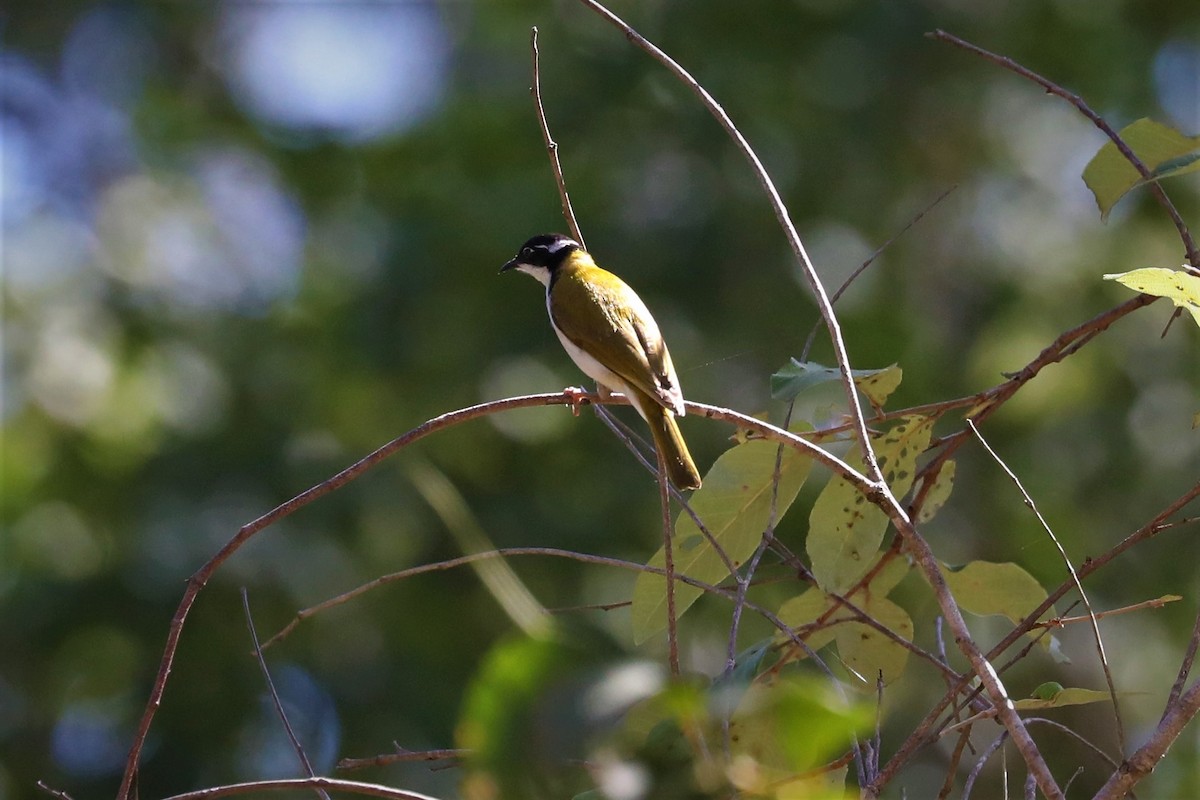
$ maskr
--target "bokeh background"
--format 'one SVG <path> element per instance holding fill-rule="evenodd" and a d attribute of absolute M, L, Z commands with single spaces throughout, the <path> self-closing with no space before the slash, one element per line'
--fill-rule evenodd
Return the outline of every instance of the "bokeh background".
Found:
<path fill-rule="evenodd" d="M 4 344 L 0 574 L 0 798 L 34 797 L 39 778 L 80 798 L 111 796 L 185 579 L 243 524 L 430 417 L 471 403 L 581 382 L 547 326 L 540 286 L 495 272 L 528 235 L 564 227 L 530 99 L 529 27 L 540 26 L 545 106 L 589 248 L 639 289 L 664 329 L 689 398 L 773 415 L 767 377 L 801 349 L 816 313 L 778 227 L 745 162 L 688 90 L 576 2 L 21 2 L 0 11 L 0 116 Z M 948 188 L 951 194 L 887 250 L 838 304 L 855 366 L 905 368 L 894 408 L 971 394 L 1023 365 L 1056 335 L 1129 296 L 1100 274 L 1183 260 L 1175 231 L 1143 192 L 1124 200 L 1104 225 L 1079 175 L 1104 138 L 1069 106 L 990 64 L 922 35 L 939 26 L 1012 57 L 1082 95 L 1116 127 L 1147 115 L 1192 134 L 1200 131 L 1200 4 L 1138 0 L 967 2 L 624 0 L 613 8 L 679 60 L 722 102 L 772 172 L 822 275 L 832 287 Z M 219 572 L 194 609 L 145 758 L 142 797 L 296 772 L 254 664 L 237 589 L 247 587 L 260 633 L 273 633 L 299 609 L 380 575 L 461 552 L 408 478 L 415 463 L 446 474 L 496 545 L 547 545 L 645 561 L 659 540 L 656 486 L 591 414 L 544 408 L 470 423 L 427 440 L 259 536 Z M 1110 548 L 1200 475 L 1200 336 L 1185 319 L 1159 339 L 1170 310 L 1161 302 L 1125 321 L 1027 387 L 986 428 L 1076 559 Z M 268 657 L 318 770 L 328 772 L 337 757 L 450 746 L 464 688 L 490 645 L 513 626 L 472 573 L 460 569 L 392 585 L 311 621 Z M 1093 578 L 1092 602 L 1104 609 L 1176 592 L 1184 602 L 1104 624 L 1118 678 L 1135 740 L 1156 720 L 1200 596 L 1194 529 L 1169 531 Z M 1011 486 L 988 459 L 965 450 L 953 500 L 927 531 L 942 558 L 1015 560 L 1052 586 L 1064 569 Z M 627 598 L 633 577 L 569 562 L 525 560 L 513 565 L 543 603 L 556 608 Z M 1064 633 L 1072 667 L 1035 655 L 1012 680 L 1018 694 L 1047 679 L 1101 688 L 1086 634 Z M 719 668 L 728 609 L 702 603 L 683 628 L 690 668 Z M 1200 780 L 1194 728 L 1172 750 L 1153 796 L 1170 797 Z M 456 772 L 396 767 L 357 776 L 453 797 Z M 728 445 L 728 428 L 685 419 L 684 430 L 703 468 Z M 912 797 L 936 791 L 945 753 L 932 747 L 902 781 Z M 889 690 L 895 709 L 919 709 L 936 688 L 917 673 Z M 934 646 L 929 595 L 913 580 L 906 593 L 923 644 Z M 1165 186 L 1194 227 L 1200 227 L 1198 182 L 1193 175 Z M 802 550 L 806 494 L 779 534 Z M 1108 715 L 1066 717 L 1111 747 Z M 590 616 L 628 641 L 628 619 L 621 610 Z M 834 393 L 804 400 L 807 415 L 838 401 Z M 974 620 L 986 642 L 1003 628 Z M 748 621 L 747 643 L 767 633 Z M 813 358 L 830 361 L 819 337 Z"/>

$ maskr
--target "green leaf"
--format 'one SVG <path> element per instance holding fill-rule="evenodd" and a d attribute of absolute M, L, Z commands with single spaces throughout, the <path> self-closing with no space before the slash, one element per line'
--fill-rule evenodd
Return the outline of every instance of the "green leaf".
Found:
<path fill-rule="evenodd" d="M 1155 181 L 1200 169 L 1200 137 L 1188 137 L 1167 126 L 1143 117 L 1120 130 L 1120 137 L 1150 171 Z M 1109 213 L 1118 200 L 1128 192 L 1146 181 L 1121 153 L 1113 142 L 1109 141 L 1102 146 L 1083 171 L 1083 179 L 1094 195 L 1103 220 Z"/>
<path fill-rule="evenodd" d="M 845 665 L 862 679 L 866 688 L 873 689 L 876 685 L 876 679 L 881 675 L 885 684 L 889 684 L 902 674 L 907 662 L 909 650 L 890 636 L 866 623 L 856 621 L 839 624 L 836 629 L 836 640 L 839 655 Z M 905 610 L 890 600 L 872 593 L 859 606 L 867 615 L 904 640 L 911 642 L 914 634 L 913 622 Z"/>
<path fill-rule="evenodd" d="M 912 570 L 912 566 L 906 557 L 893 555 L 888 562 L 878 569 L 871 579 L 868 588 L 871 593 L 880 596 L 887 596 Z"/>
<path fill-rule="evenodd" d="M 1056 682 L 1048 682 L 1041 685 L 1034 690 L 1032 697 L 1015 701 L 1014 705 L 1019 710 L 1033 710 L 1105 702 L 1111 702 L 1111 695 L 1108 691 L 1091 690 L 1080 688 L 1064 688 Z M 1128 693 L 1118 693 L 1118 696 L 1127 696 Z"/>
<path fill-rule="evenodd" d="M 467 690 L 455 734 L 459 746 L 471 751 L 466 766 L 470 774 L 483 776 L 501 789 L 499 797 L 567 796 L 584 787 L 571 788 L 579 780 L 565 760 L 584 756 L 586 743 L 596 726 L 584 698 L 588 685 L 622 658 L 619 648 L 604 632 L 586 625 L 556 625 L 548 635 L 533 637 L 503 637 L 487 654 Z M 557 736 L 550 742 L 538 729 L 551 711 L 554 715 Z"/>
<path fill-rule="evenodd" d="M 790 599 L 783 604 L 777 613 L 778 618 L 796 632 L 814 652 L 819 650 L 834 639 L 836 634 L 832 622 L 810 631 L 801 630 L 823 616 L 832 606 L 834 602 L 821 588 L 813 586 L 800 595 Z M 780 635 L 780 641 L 788 641 L 787 637 Z"/>
<path fill-rule="evenodd" d="M 758 642 L 737 654 L 734 669 L 727 674 L 720 675 L 713 683 L 714 690 L 739 689 L 749 685 L 758 673 L 765 657 L 771 650 L 774 641 L 772 637 Z"/>
<path fill-rule="evenodd" d="M 932 480 L 933 484 L 926 494 L 924 502 L 921 507 L 917 516 L 917 522 L 923 524 L 932 519 L 949 498 L 953 488 L 956 471 L 956 461 L 950 460 L 942 463 L 936 474 L 926 477 L 926 481 Z"/>
<path fill-rule="evenodd" d="M 856 613 L 817 587 L 811 587 L 802 594 L 785 602 L 778 612 L 779 619 L 795 630 L 815 652 L 836 639 L 839 656 L 849 669 L 860 675 L 870 688 L 874 688 L 876 676 L 882 671 L 885 683 L 889 683 L 902 673 L 910 653 L 903 645 L 867 624 L 859 621 Z M 911 569 L 907 559 L 894 557 L 874 574 L 866 589 L 855 593 L 849 600 L 869 616 L 905 640 L 912 641 L 914 628 L 909 614 L 885 597 Z M 820 628 L 806 632 L 803 628 L 826 616 L 826 622 Z M 775 641 L 786 642 L 788 637 L 777 635 Z"/>
<path fill-rule="evenodd" d="M 704 478 L 702 488 L 692 494 L 689 504 L 722 550 L 737 568 L 753 554 L 769 521 L 771 512 L 775 467 L 780 448 L 776 443 L 751 439 L 723 453 Z M 676 520 L 672 547 L 676 573 L 716 585 L 730 576 L 725 563 L 688 514 L 683 511 Z M 635 583 L 631 611 L 635 643 L 640 643 L 666 627 L 666 580 L 657 574 L 641 573 Z M 775 501 L 776 519 L 781 518 L 793 502 L 811 469 L 812 459 L 784 446 L 780 463 L 780 479 Z M 701 594 L 701 590 L 678 582 L 675 593 L 676 615 L 681 616 Z M 661 568 L 665 563 L 665 551 L 661 547 L 648 564 Z"/>
<path fill-rule="evenodd" d="M 1168 298 L 1178 307 L 1183 308 L 1190 312 L 1195 322 L 1200 326 L 1200 278 L 1186 271 L 1161 268 L 1143 268 L 1123 273 L 1106 274 L 1102 277 L 1108 280 L 1113 280 L 1141 293 Z"/>
<path fill-rule="evenodd" d="M 1002 563 L 974 561 L 960 567 L 944 566 L 943 573 L 951 592 L 962 609 L 978 616 L 1001 615 L 1015 623 L 1020 622 L 1046 598 L 1046 592 L 1033 576 L 1017 564 L 1008 562 Z M 1054 616 L 1055 612 L 1052 606 L 1042 617 L 1047 618 Z M 1046 646 L 1050 646 L 1052 636 L 1043 636 L 1042 640 Z"/>
<path fill-rule="evenodd" d="M 755 683 L 748 691 L 729 725 L 734 757 L 749 756 L 760 765 L 779 768 L 794 773 L 813 769 L 844 750 L 851 742 L 856 731 L 866 731 L 872 718 L 871 709 L 861 704 L 848 705 L 825 682 L 814 679 Z"/>
<path fill-rule="evenodd" d="M 772 375 L 770 384 L 772 397 L 777 400 L 788 401 L 810 388 L 825 383 L 841 381 L 840 369 L 825 366 L 812 362 L 801 362 L 793 358 L 777 372 Z M 902 379 L 902 369 L 894 364 L 886 368 L 871 370 L 852 370 L 851 374 L 857 387 L 876 406 L 882 406 L 890 395 L 899 385 Z"/>
<path fill-rule="evenodd" d="M 810 527 L 806 546 L 818 584 L 830 592 L 841 595 L 863 576 L 873 561 L 888 525 L 887 516 L 841 476 L 835 476 L 817 498 L 810 515 Z M 872 438 L 874 450 L 889 487 L 898 498 L 904 496 L 912 486 L 916 468 L 916 460 L 928 447 L 934 423 L 932 418 L 910 416 L 889 431 Z M 846 462 L 858 469 L 862 469 L 862 461 L 856 446 Z"/>

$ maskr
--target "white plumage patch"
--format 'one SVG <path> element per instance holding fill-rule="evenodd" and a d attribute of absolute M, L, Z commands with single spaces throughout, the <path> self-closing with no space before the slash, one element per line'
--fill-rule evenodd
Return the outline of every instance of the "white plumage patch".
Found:
<path fill-rule="evenodd" d="M 545 247 L 546 251 L 551 254 L 556 253 L 565 247 L 570 246 L 581 247 L 578 243 L 571 239 L 567 238 L 563 238 L 555 241 Z"/>
<path fill-rule="evenodd" d="M 550 272 L 548 268 L 544 266 L 539 266 L 523 263 L 518 263 L 515 267 L 518 271 L 523 272 L 537 279 L 544 287 L 549 288 Z"/>
<path fill-rule="evenodd" d="M 632 392 L 626 382 L 592 356 L 580 348 L 560 331 L 551 318 L 551 324 L 561 344 L 572 360 L 585 374 L 610 391 L 620 393 L 632 398 Z M 637 404 L 633 404 L 634 408 L 645 418 Z"/>

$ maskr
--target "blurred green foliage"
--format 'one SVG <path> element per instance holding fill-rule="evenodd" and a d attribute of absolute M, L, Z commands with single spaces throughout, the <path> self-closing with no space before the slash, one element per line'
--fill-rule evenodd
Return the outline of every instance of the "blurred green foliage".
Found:
<path fill-rule="evenodd" d="M 769 377 L 800 350 L 816 315 L 775 220 L 740 155 L 686 89 L 582 6 L 562 0 L 505 3 L 259 4 L 16 2 L 3 11 L 3 448 L 0 454 L 0 798 L 34 797 L 37 779 L 80 798 L 111 795 L 185 579 L 244 524 L 431 416 L 488 399 L 581 383 L 547 326 L 538 288 L 494 273 L 529 234 L 564 228 L 529 96 L 529 26 L 540 26 L 544 99 L 579 219 L 593 254 L 636 286 L 662 325 L 688 397 L 753 413 L 771 409 Z M 773 175 L 823 277 L 832 288 L 948 187 L 955 191 L 885 252 L 838 304 L 855 367 L 905 370 L 891 408 L 972 394 L 1020 367 L 1058 334 L 1128 296 L 1099 276 L 1143 266 L 1178 267 L 1183 250 L 1168 220 L 1143 192 L 1131 193 L 1102 225 L 1079 174 L 1104 139 L 1072 109 L 998 68 L 921 35 L 938 26 L 1009 56 L 1080 94 L 1116 127 L 1145 116 L 1197 133 L 1200 4 L 1106 0 L 1007 3 L 647 0 L 614 8 L 691 71 L 729 111 Z M 454 542 L 404 478 L 403 455 L 258 536 L 216 575 L 191 615 L 140 774 L 142 797 L 298 771 L 262 693 L 237 592 L 244 585 L 264 639 L 302 608 L 383 574 L 458 555 Z M 1158 337 L 1170 309 L 1160 302 L 1120 324 L 1030 384 L 985 429 L 1076 559 L 1109 548 L 1197 479 L 1200 447 L 1190 423 L 1200 401 L 1200 343 L 1187 324 Z M 317 770 L 328 773 L 338 757 L 450 746 L 468 681 L 510 623 L 470 571 L 456 569 L 389 585 L 310 621 L 267 654 Z M 476 421 L 416 446 L 456 484 L 495 545 L 552 545 L 644 562 L 660 543 L 657 487 L 594 417 L 548 408 L 506 421 Z M 1106 624 L 1119 685 L 1152 693 L 1128 708 L 1133 730 L 1155 721 L 1194 613 L 1197 581 L 1189 533 L 1176 529 L 1095 576 L 1092 603 L 1105 609 L 1174 591 L 1191 600 Z M 1062 564 L 1004 476 L 979 452 L 965 452 L 948 505 L 926 531 L 942 559 L 1018 561 L 1047 586 L 1063 579 Z M 546 606 L 573 606 L 628 600 L 633 576 L 567 562 L 523 559 L 513 565 Z M 702 600 L 683 628 L 689 668 L 716 673 L 723 663 L 728 609 Z M 354 776 L 451 797 L 459 775 L 411 764 Z M 1180 740 L 1148 793 L 1167 798 L 1200 781 L 1192 740 Z M 702 471 L 728 446 L 729 429 L 688 418 L 682 426 Z M 1098 685 L 1087 636 L 1066 633 L 1076 666 L 1056 668 L 1065 685 Z M 923 645 L 934 646 L 929 595 L 912 580 L 905 596 Z M 916 679 L 888 687 L 891 708 L 920 709 L 938 687 Z M 936 792 L 943 755 L 932 747 L 906 786 L 911 797 Z M 1194 174 L 1166 185 L 1187 221 L 1197 222 L 1200 196 Z M 586 612 L 627 644 L 628 614 Z M 777 535 L 802 552 L 804 514 L 795 514 Z M 1050 665 L 1013 674 L 1014 694 L 1043 682 Z M 1089 757 L 1064 745 L 1055 764 L 1064 775 Z M 1102 711 L 1066 718 L 1107 729 Z M 746 620 L 747 642 L 768 634 L 761 621 Z M 810 416 L 838 398 L 833 391 L 800 411 Z M 908 729 L 886 725 L 884 751 Z M 813 359 L 832 363 L 820 337 Z M 315 85 L 309 104 L 286 105 Z"/>

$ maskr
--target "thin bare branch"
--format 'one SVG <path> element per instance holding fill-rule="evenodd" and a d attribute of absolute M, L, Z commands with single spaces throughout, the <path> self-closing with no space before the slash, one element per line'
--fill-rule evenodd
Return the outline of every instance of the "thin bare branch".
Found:
<path fill-rule="evenodd" d="M 1127 796 L 1135 785 L 1151 773 L 1200 708 L 1200 683 L 1195 683 L 1170 706 L 1148 741 L 1115 770 L 1101 789 L 1094 796 L 1093 800 L 1118 800 Z"/>
<path fill-rule="evenodd" d="M 1055 547 L 1073 582 L 1087 611 L 1098 655 L 1106 681 L 1113 710 L 1118 743 L 1122 754 L 1126 746 L 1123 720 L 1121 715 L 1117 693 L 1095 612 L 1071 560 L 1060 541 L 1038 508 L 1035 502 L 1018 477 L 984 438 L 973 420 L 968 419 L 967 424 L 985 450 L 1000 467 L 1020 493 L 1026 506 L 1030 509 Z"/>
<path fill-rule="evenodd" d="M 1025 721 L 1030 725 L 1043 725 L 1052 728 L 1069 737 L 1074 739 L 1100 759 L 1110 768 L 1116 768 L 1120 765 L 1100 747 L 1078 732 L 1063 724 L 1051 719 L 1039 717 L 1030 717 Z"/>
<path fill-rule="evenodd" d="M 253 643 L 253 652 L 262 673 L 278 717 L 307 777 L 315 777 L 315 773 L 305 751 L 289 721 L 264 657 L 251 612 L 247 589 L 243 586 L 240 590 L 246 623 Z M 330 800 L 328 793 L 319 786 L 313 790 L 323 800 Z"/>
<path fill-rule="evenodd" d="M 946 767 L 942 786 L 936 800 L 946 800 L 954 788 L 954 780 L 963 755 L 970 743 L 970 730 L 961 731 Z"/>
<path fill-rule="evenodd" d="M 996 54 L 940 29 L 939 29 L 927 34 L 931 38 L 948 43 L 979 56 L 1039 85 L 1048 93 L 1067 101 L 1088 119 L 1112 141 L 1122 155 L 1137 171 L 1146 182 L 1151 193 L 1166 212 L 1178 231 L 1190 264 L 1193 268 L 1200 269 L 1200 253 L 1187 225 L 1154 175 L 1113 128 L 1078 95 L 1068 91 L 1046 78 L 1007 57 Z"/>
<path fill-rule="evenodd" d="M 931 211 L 957 189 L 957 185 L 953 185 L 945 190 L 936 198 L 907 222 L 901 229 L 873 251 L 845 280 L 830 296 L 831 305 L 836 303 L 860 275 L 865 271 L 896 241 L 919 222 Z M 802 348 L 800 360 L 806 361 L 819 329 L 819 324 L 814 324 Z"/>
<path fill-rule="evenodd" d="M 540 54 L 538 44 L 538 27 L 531 27 L 530 43 L 532 62 L 532 83 L 531 91 L 535 104 L 539 124 L 544 144 L 547 150 L 560 199 L 563 216 L 568 225 L 573 238 L 586 250 L 586 245 L 575 216 L 568 192 L 558 153 L 558 146 L 551 136 L 542 101 L 540 82 Z"/>
<path fill-rule="evenodd" d="M 337 763 L 337 769 L 347 771 L 371 767 L 385 766 L 398 763 L 408 763 L 420 761 L 430 762 L 437 761 L 457 762 L 471 752 L 465 749 L 440 749 L 420 751 L 411 751 L 396 745 L 396 752 L 365 758 L 344 758 Z"/>
<path fill-rule="evenodd" d="M 658 483 L 660 494 L 662 521 L 662 532 L 664 551 L 664 566 L 667 624 L 668 664 L 672 676 L 680 676 L 680 671 L 675 586 L 676 575 L 674 561 L 672 526 L 670 511 L 670 496 L 668 488 L 667 467 L 665 454 L 656 447 L 658 466 Z"/>
<path fill-rule="evenodd" d="M 118 800 L 132 800 L 140 757 L 153 720 L 162 701 L 185 623 L 198 595 L 218 568 L 248 540 L 269 526 L 357 478 L 389 456 L 426 436 L 449 427 L 499 411 L 536 406 L 567 405 L 578 402 L 577 393 L 560 392 L 511 398 L 480 404 L 438 416 L 394 439 L 325 481 L 312 487 L 244 526 L 208 561 L 188 579 L 183 596 L 170 624 L 164 650 L 148 700 L 138 723 L 126 762 L 118 794 Z M 601 398 L 587 398 L 593 403 Z"/>
<path fill-rule="evenodd" d="M 71 796 L 65 791 L 52 788 L 42 780 L 38 780 L 36 783 L 37 788 L 41 791 L 59 800 L 73 800 Z"/>
<path fill-rule="evenodd" d="M 1200 643 L 1200 613 L 1198 613 L 1194 622 L 1193 629 L 1176 679 L 1168 696 L 1166 709 L 1170 709 L 1176 704 L 1184 689 L 1194 663 Z"/>
<path fill-rule="evenodd" d="M 964 785 L 962 796 L 963 800 L 968 800 L 978 777 L 986 763 L 1001 748 L 1008 737 L 1007 731 L 1002 731 L 998 737 L 985 749 L 968 775 Z"/>
<path fill-rule="evenodd" d="M 1148 609 L 1155 609 L 1164 607 L 1167 603 L 1176 602 L 1183 599 L 1180 595 L 1166 595 L 1161 597 L 1132 604 L 1118 608 L 1082 616 L 1064 617 L 1059 617 L 1035 623 L 1031 628 L 1058 628 L 1083 622 L 1089 622 L 1093 619 L 1098 620 Z"/>
<path fill-rule="evenodd" d="M 290 791 L 299 789 L 314 788 L 393 800 L 438 800 L 431 796 L 380 785 L 325 777 L 304 778 L 255 781 L 218 786 L 171 796 L 163 800 L 212 800 L 216 798 L 267 791 Z"/>
<path fill-rule="evenodd" d="M 603 5 L 595 0 L 580 1 L 623 33 L 627 39 L 665 67 L 690 89 L 724 129 L 749 162 L 805 275 L 827 328 L 841 376 L 853 426 L 866 470 L 860 489 L 865 498 L 884 511 L 902 536 L 930 586 L 955 635 L 955 640 L 988 692 L 1013 740 L 1042 791 L 1051 800 L 1061 800 L 1062 792 L 1012 704 L 998 675 L 974 642 L 960 610 L 944 579 L 938 561 L 886 483 L 871 445 L 865 417 L 853 379 L 850 362 L 840 326 L 822 282 L 796 230 L 785 205 L 772 180 L 753 149 L 715 98 L 680 65 Z"/>
<path fill-rule="evenodd" d="M 829 332 L 837 363 L 842 375 L 843 386 L 858 436 L 858 444 L 871 479 L 882 492 L 887 490 L 870 443 L 862 408 L 853 380 L 850 363 L 841 329 L 823 284 L 792 221 L 783 199 L 756 153 L 720 104 L 687 70 L 597 0 L 580 1 L 619 30 L 628 40 L 666 68 L 691 90 L 722 127 L 749 163 L 764 192 L 792 250 L 803 271 Z"/>

